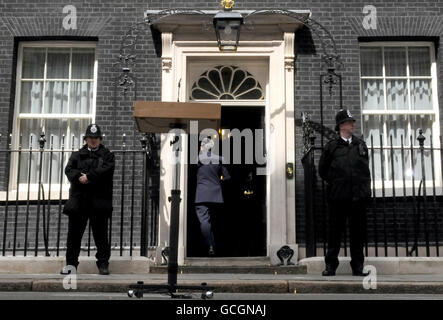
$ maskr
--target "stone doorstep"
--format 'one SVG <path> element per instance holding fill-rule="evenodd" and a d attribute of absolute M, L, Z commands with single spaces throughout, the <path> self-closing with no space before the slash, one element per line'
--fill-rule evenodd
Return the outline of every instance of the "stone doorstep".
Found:
<path fill-rule="evenodd" d="M 396 275 L 419 274 L 443 274 L 443 257 L 365 257 L 365 266 L 371 265 L 375 267 L 378 275 Z M 311 258 L 306 258 L 299 261 L 299 264 L 307 267 L 307 274 L 321 274 L 325 267 L 324 257 L 313 257 Z M 339 257 L 340 264 L 337 270 L 337 275 L 351 274 L 350 257 Z"/>
<path fill-rule="evenodd" d="M 377 294 L 443 294 L 443 282 L 379 282 L 376 289 L 367 290 L 363 288 L 361 281 L 329 281 L 283 280 L 215 280 L 213 281 L 207 281 L 207 285 L 215 288 L 214 292 L 235 293 L 278 293 L 313 294 L 337 294 L 341 293 L 356 294 L 366 294 L 370 293 Z M 51 292 L 120 292 L 123 294 L 127 293 L 129 285 L 134 284 L 134 281 L 124 280 L 77 280 L 77 290 L 66 290 L 63 288 L 62 279 L 40 280 L 31 280 L 0 280 L 0 291 L 28 291 Z M 182 285 L 201 285 L 201 282 L 197 281 L 184 280 L 178 283 Z M 165 281 L 155 280 L 145 281 L 145 284 L 165 284 Z"/>
<path fill-rule="evenodd" d="M 306 274 L 307 267 L 298 265 L 284 266 L 272 266 L 261 261 L 250 260 L 254 262 L 252 266 L 240 265 L 217 265 L 215 260 L 212 265 L 197 265 L 179 266 L 178 274 L 205 273 L 230 273 L 253 274 Z M 0 257 L 0 274 L 59 274 L 60 270 L 65 266 L 65 257 Z M 109 267 L 111 274 L 146 274 L 150 273 L 159 274 L 167 274 L 167 266 L 153 266 L 150 260 L 145 257 L 111 257 Z M 97 274 L 96 257 L 88 257 L 80 256 L 79 263 L 78 273 L 85 274 Z"/>
<path fill-rule="evenodd" d="M 204 257 L 192 257 L 190 258 L 185 258 L 183 266 L 202 267 L 213 267 L 211 266 L 220 267 L 233 267 L 231 266 L 240 267 L 256 267 L 271 266 L 271 262 L 269 257 L 210 257 L 212 258 Z"/>
<path fill-rule="evenodd" d="M 215 273 L 243 274 L 245 274 L 307 274 L 307 266 L 295 265 L 293 266 L 248 266 L 250 267 L 242 266 L 178 266 L 178 274 L 192 274 Z M 167 266 L 150 266 L 150 273 L 157 274 L 167 274 Z"/>
<path fill-rule="evenodd" d="M 0 257 L 0 274 L 59 274 L 60 270 L 65 266 L 65 257 Z M 149 273 L 149 268 L 150 260 L 145 257 L 111 257 L 109 267 L 111 273 L 118 274 L 145 274 Z M 97 274 L 96 257 L 79 257 L 79 263 L 78 273 L 87 274 Z"/>

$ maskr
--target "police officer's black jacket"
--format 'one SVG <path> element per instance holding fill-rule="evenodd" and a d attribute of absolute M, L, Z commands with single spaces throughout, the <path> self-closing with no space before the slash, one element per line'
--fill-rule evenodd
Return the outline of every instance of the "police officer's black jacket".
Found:
<path fill-rule="evenodd" d="M 320 159 L 319 168 L 320 177 L 327 182 L 327 187 L 328 199 L 333 201 L 348 200 L 367 200 L 371 195 L 368 149 L 364 141 L 352 135 L 352 140 L 351 144 L 339 137 L 328 142 L 325 146 Z"/>
<path fill-rule="evenodd" d="M 115 165 L 114 154 L 104 146 L 100 144 L 99 149 L 95 151 L 90 151 L 86 145 L 76 152 L 72 154 L 65 169 L 65 173 L 71 184 L 69 195 L 69 199 L 64 208 L 64 213 L 69 215 L 72 214 L 80 214 L 85 212 L 110 216 L 112 212 L 113 177 Z M 85 184 L 80 183 L 79 179 L 82 173 L 86 173 L 89 183 Z"/>

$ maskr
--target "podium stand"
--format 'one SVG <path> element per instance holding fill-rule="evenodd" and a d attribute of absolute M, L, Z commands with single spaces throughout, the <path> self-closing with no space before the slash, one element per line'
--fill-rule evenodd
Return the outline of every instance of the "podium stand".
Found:
<path fill-rule="evenodd" d="M 150 102 L 136 101 L 134 109 L 134 114 L 139 131 L 147 133 L 169 133 L 175 129 L 180 129 L 189 134 L 190 121 L 198 121 L 199 128 L 205 129 L 210 128 L 215 130 L 219 129 L 221 114 L 221 104 L 203 103 L 157 102 Z M 133 297 L 142 298 L 144 293 L 167 293 L 173 298 L 189 298 L 190 296 L 181 294 L 177 294 L 177 290 L 190 291 L 198 291 L 202 292 L 201 299 L 209 299 L 213 297 L 213 288 L 208 286 L 204 282 L 199 286 L 185 286 L 177 284 L 178 262 L 178 247 L 179 221 L 181 196 L 180 183 L 180 159 L 182 148 L 181 136 L 174 131 L 173 139 L 170 141 L 170 145 L 175 155 L 176 162 L 174 166 L 173 179 L 173 186 L 170 197 L 168 199 L 171 204 L 171 210 L 169 239 L 170 249 L 168 264 L 168 280 L 167 284 L 161 285 L 147 285 L 140 281 L 137 284 L 129 286 L 128 296 Z"/>

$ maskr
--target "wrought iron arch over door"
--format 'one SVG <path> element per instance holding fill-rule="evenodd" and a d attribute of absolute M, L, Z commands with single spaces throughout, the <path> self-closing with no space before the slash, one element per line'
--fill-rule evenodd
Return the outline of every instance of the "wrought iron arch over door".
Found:
<path fill-rule="evenodd" d="M 249 72 L 243 68 L 233 65 L 218 65 L 203 72 L 193 84 L 191 90 L 189 100 L 264 100 L 264 92 L 263 87 L 257 79 Z"/>

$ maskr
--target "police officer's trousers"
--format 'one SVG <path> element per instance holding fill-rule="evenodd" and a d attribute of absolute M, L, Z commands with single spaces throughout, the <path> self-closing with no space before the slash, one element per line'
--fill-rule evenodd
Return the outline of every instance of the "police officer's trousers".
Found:
<path fill-rule="evenodd" d="M 109 220 L 107 216 L 88 214 L 90 215 L 80 214 L 72 214 L 69 216 L 66 258 L 66 265 L 73 265 L 77 267 L 79 263 L 78 259 L 80 252 L 82 238 L 87 225 L 88 219 L 91 227 L 94 240 L 97 251 L 96 255 L 97 262 L 97 266 L 103 265 L 107 265 L 110 257 L 110 246 L 108 242 L 108 224 Z"/>
<path fill-rule="evenodd" d="M 349 223 L 349 230 L 351 262 L 351 269 L 356 270 L 363 268 L 364 258 L 363 250 L 366 231 L 366 203 L 363 201 L 332 201 L 328 204 L 330 210 L 328 248 L 325 258 L 325 264 L 335 270 L 339 264 L 338 256 L 346 225 L 347 219 Z"/>

